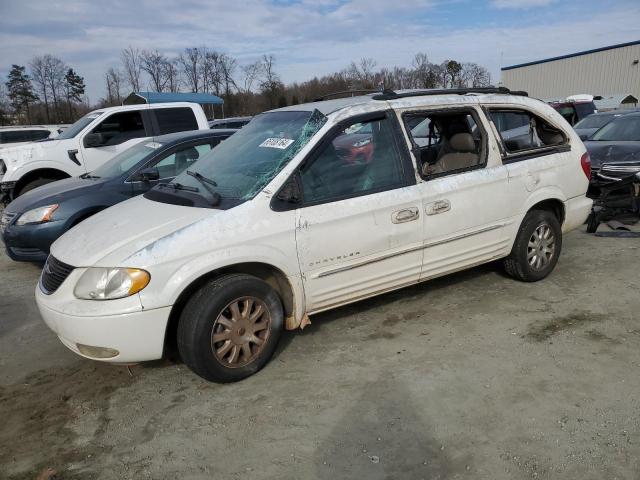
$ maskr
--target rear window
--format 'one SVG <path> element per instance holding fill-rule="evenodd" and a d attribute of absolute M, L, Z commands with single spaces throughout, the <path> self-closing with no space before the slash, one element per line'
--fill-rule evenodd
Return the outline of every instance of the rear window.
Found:
<path fill-rule="evenodd" d="M 194 130 L 198 130 L 198 124 L 192 109 L 187 107 L 182 107 L 178 108 L 163 108 L 152 110 L 155 114 L 158 124 L 160 135 L 184 131 Z"/>
<path fill-rule="evenodd" d="M 592 115 L 585 118 L 576 124 L 575 129 L 600 128 L 605 125 L 614 118 L 614 115 L 602 115 Z"/>

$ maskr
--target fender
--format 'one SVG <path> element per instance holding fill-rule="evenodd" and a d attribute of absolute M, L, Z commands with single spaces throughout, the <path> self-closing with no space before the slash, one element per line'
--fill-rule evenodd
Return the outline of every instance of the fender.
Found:
<path fill-rule="evenodd" d="M 546 200 L 558 200 L 564 204 L 567 200 L 566 196 L 558 186 L 545 186 L 531 192 L 524 204 L 521 212 L 523 216 L 536 204 Z"/>
<path fill-rule="evenodd" d="M 38 161 L 29 162 L 19 166 L 12 170 L 8 170 L 3 179 L 4 182 L 9 181 L 19 181 L 27 175 L 37 170 L 55 170 L 69 177 L 71 177 L 79 174 L 78 173 L 56 161 L 50 160 L 36 160 Z"/>
<path fill-rule="evenodd" d="M 167 271 L 161 276 L 168 278 L 167 282 L 160 284 L 153 284 L 153 278 L 148 287 L 140 292 L 140 298 L 144 309 L 160 308 L 173 305 L 183 291 L 195 281 L 215 271 L 245 263 L 261 263 L 272 267 L 283 273 L 290 285 L 293 296 L 293 313 L 295 326 L 299 325 L 305 313 L 305 301 L 303 283 L 299 269 L 297 257 L 286 256 L 284 252 L 271 246 L 261 245 L 250 245 L 246 244 L 223 249 L 208 253 L 195 255 L 185 261 L 185 258 L 161 265 L 156 264 L 151 270 L 152 278 L 154 269 L 160 268 Z"/>

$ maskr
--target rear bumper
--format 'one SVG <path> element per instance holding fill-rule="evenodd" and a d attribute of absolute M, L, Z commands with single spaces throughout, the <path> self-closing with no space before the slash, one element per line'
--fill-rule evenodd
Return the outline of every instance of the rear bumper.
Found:
<path fill-rule="evenodd" d="M 162 358 L 165 334 L 171 307 L 166 307 L 123 314 L 109 315 L 80 316 L 70 315 L 50 308 L 47 304 L 47 296 L 41 292 L 40 288 L 36 286 L 36 302 L 43 320 L 47 325 L 59 338 L 62 343 L 75 353 L 86 358 L 112 363 L 134 363 Z M 79 346 L 84 346 L 93 349 L 108 349 L 116 353 L 108 358 L 101 358 L 87 352 L 86 348 L 81 352 Z M 96 306 L 102 302 L 95 302 Z M 96 312 L 101 311 L 97 307 Z"/>
<path fill-rule="evenodd" d="M 593 200 L 584 196 L 568 199 L 565 203 L 565 218 L 562 227 L 562 232 L 566 233 L 580 227 L 580 226 L 584 224 L 591 211 L 593 203 Z"/>

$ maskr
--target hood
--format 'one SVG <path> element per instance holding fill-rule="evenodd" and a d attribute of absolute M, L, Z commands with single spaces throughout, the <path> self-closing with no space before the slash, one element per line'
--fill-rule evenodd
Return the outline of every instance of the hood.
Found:
<path fill-rule="evenodd" d="M 222 211 L 213 209 L 179 206 L 152 201 L 141 196 L 137 196 L 93 215 L 70 230 L 53 243 L 50 253 L 58 259 L 75 267 L 90 266 L 117 266 L 138 250 L 143 249 L 157 240 L 206 217 L 217 215 Z"/>
<path fill-rule="evenodd" d="M 627 162 L 640 161 L 640 141 L 615 142 L 593 141 L 585 141 L 584 144 L 588 151 L 591 159 L 591 163 L 592 167 L 599 168 L 602 164 L 612 162 Z"/>
<path fill-rule="evenodd" d="M 104 183 L 111 179 L 86 179 L 75 177 L 56 181 L 42 186 L 25 193 L 12 201 L 6 208 L 7 212 L 23 213 L 29 210 L 37 207 L 56 203 L 60 204 L 66 200 L 77 197 L 95 189 L 100 189 Z"/>

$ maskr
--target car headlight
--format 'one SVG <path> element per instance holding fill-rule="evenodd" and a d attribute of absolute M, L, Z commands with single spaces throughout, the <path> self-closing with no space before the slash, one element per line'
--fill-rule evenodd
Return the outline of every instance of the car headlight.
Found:
<path fill-rule="evenodd" d="M 54 204 L 33 209 L 26 212 L 21 215 L 16 222 L 17 225 L 33 224 L 37 224 L 46 222 L 50 221 L 54 211 L 58 208 L 59 204 Z"/>
<path fill-rule="evenodd" d="M 150 274 L 144 270 L 133 268 L 109 268 L 93 267 L 86 270 L 79 279 L 74 290 L 74 294 L 78 299 L 101 300 L 107 300 L 127 297 L 139 292 L 146 287 L 150 280 Z"/>

